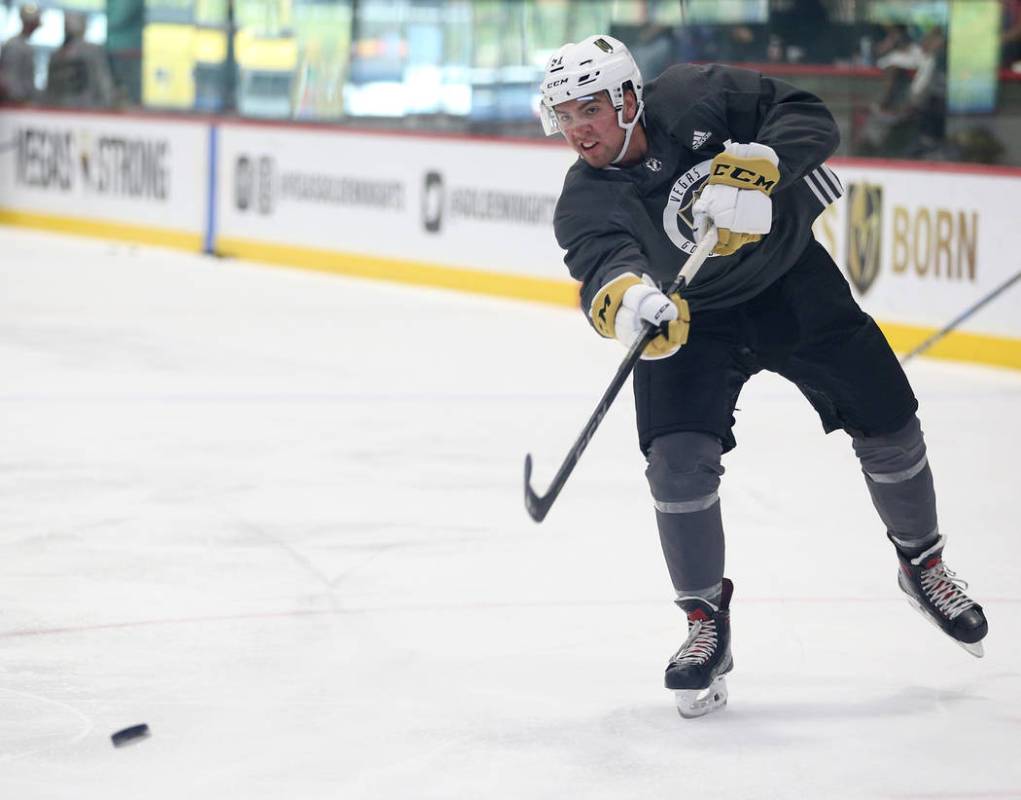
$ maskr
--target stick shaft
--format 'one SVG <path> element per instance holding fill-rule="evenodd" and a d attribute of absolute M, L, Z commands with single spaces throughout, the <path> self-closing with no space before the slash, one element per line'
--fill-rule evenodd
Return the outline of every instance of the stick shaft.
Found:
<path fill-rule="evenodd" d="M 598 427 L 650 341 L 659 333 L 658 326 L 646 321 L 639 337 L 631 346 L 578 437 L 562 463 L 545 494 L 539 497 L 530 486 L 531 456 L 526 457 L 526 507 L 533 518 L 538 522 L 542 521 L 554 501 L 559 494 Z M 680 270 L 675 280 L 666 291 L 668 295 L 681 291 L 695 276 L 711 252 L 717 241 L 716 229 L 710 229 Z"/>
<path fill-rule="evenodd" d="M 926 339 L 901 358 L 901 364 L 906 363 L 918 355 L 923 353 L 956 329 L 965 321 L 990 302 L 1004 292 L 1021 279 L 1021 271 L 1017 271 L 1013 276 L 977 301 L 937 332 Z"/>

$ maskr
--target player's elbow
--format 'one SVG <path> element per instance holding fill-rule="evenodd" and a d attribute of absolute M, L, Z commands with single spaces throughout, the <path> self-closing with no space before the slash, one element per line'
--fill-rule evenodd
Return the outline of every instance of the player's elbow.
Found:
<path fill-rule="evenodd" d="M 819 128 L 820 146 L 824 153 L 824 159 L 832 156 L 837 150 L 841 141 L 841 135 L 839 126 L 834 118 L 828 109 L 823 108 Z"/>
<path fill-rule="evenodd" d="M 829 155 L 833 155 L 839 147 L 841 140 L 841 136 L 839 127 L 836 122 L 831 116 L 829 121 L 830 123 L 827 130 L 826 149 Z"/>

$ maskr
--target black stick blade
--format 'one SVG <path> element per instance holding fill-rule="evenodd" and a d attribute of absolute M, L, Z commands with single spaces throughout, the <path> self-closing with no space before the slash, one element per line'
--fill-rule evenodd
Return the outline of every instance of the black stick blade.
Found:
<path fill-rule="evenodd" d="M 526 509 L 533 520 L 538 523 L 542 522 L 546 516 L 552 504 L 553 498 L 548 496 L 541 497 L 532 489 L 530 481 L 532 470 L 532 459 L 530 454 L 526 454 L 525 463 L 525 503 Z"/>

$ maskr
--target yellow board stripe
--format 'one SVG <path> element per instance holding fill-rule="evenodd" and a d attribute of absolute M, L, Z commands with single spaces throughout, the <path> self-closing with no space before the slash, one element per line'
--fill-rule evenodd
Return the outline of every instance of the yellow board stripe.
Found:
<path fill-rule="evenodd" d="M 0 208 L 0 224 L 7 224 L 106 239 L 113 239 L 161 246 L 195 252 L 203 249 L 203 234 L 133 224 L 50 215 L 4 208 Z"/>
<path fill-rule="evenodd" d="M 928 357 L 951 360 L 974 362 L 1021 369 L 1021 340 L 962 331 L 954 331 L 931 346 L 924 354 Z M 934 334 L 937 329 L 896 323 L 878 322 L 894 350 L 898 352 L 908 352 Z"/>
<path fill-rule="evenodd" d="M 220 237 L 216 240 L 218 254 L 254 261 L 344 275 L 555 304 L 578 308 L 579 301 L 576 282 L 491 272 L 336 251 L 262 243 L 255 241 Z M 143 226 L 32 213 L 0 208 L 0 223 L 101 238 L 114 239 L 164 246 L 196 252 L 202 250 L 203 235 Z M 1021 339 L 955 331 L 924 352 L 927 357 L 981 363 L 1021 369 Z M 881 327 L 896 352 L 907 352 L 936 332 L 934 328 L 879 321 Z"/>
<path fill-rule="evenodd" d="M 217 240 L 217 253 L 248 260 L 346 275 L 436 287 L 579 307 L 578 285 L 573 282 L 495 273 L 334 251 L 260 243 L 255 241 L 221 238 Z M 937 358 L 966 361 L 1021 368 L 1021 340 L 955 331 L 931 347 L 924 355 Z M 933 334 L 938 329 L 881 322 L 881 327 L 896 352 L 907 352 Z"/>
<path fill-rule="evenodd" d="M 578 307 L 579 303 L 578 284 L 570 281 L 491 272 L 368 255 L 272 244 L 221 237 L 216 240 L 217 253 L 225 256 L 350 276 L 389 281 Z"/>

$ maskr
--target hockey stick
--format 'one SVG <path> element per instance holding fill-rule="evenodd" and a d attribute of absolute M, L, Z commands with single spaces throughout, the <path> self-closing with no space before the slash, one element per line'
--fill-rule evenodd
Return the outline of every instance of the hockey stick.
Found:
<path fill-rule="evenodd" d="M 545 494 L 540 497 L 533 489 L 530 482 L 532 470 L 532 457 L 527 453 L 525 461 L 525 503 L 527 511 L 535 522 L 543 521 L 618 393 L 637 363 L 647 344 L 660 333 L 659 327 L 650 322 L 646 322 L 638 339 L 632 344 L 612 380 L 559 469 Z M 692 281 L 717 242 L 717 231 L 711 227 L 684 265 L 671 285 L 665 292 L 668 296 L 682 290 Z"/>
<path fill-rule="evenodd" d="M 1008 289 L 1021 278 L 1021 270 L 1002 284 L 968 308 L 944 327 L 926 339 L 900 359 L 902 365 L 930 348 L 945 337 L 980 309 Z"/>

